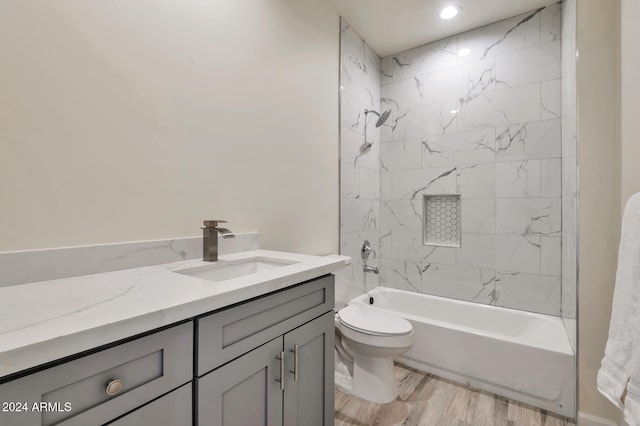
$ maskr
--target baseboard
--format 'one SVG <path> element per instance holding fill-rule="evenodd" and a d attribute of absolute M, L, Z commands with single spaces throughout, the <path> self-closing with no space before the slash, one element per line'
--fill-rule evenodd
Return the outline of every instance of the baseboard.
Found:
<path fill-rule="evenodd" d="M 596 416 L 584 413 L 585 412 L 578 412 L 578 419 L 577 426 L 618 426 L 618 424 L 610 420 Z"/>

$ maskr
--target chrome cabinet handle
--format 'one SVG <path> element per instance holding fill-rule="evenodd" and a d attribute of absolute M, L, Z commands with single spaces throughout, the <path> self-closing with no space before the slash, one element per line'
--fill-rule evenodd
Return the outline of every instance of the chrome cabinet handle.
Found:
<path fill-rule="evenodd" d="M 281 353 L 280 351 L 280 356 L 275 358 L 280 360 L 280 379 L 275 379 L 276 381 L 280 383 L 280 389 L 283 390 L 285 389 L 285 379 L 284 375 L 285 365 L 285 353 L 283 350 Z"/>
<path fill-rule="evenodd" d="M 107 382 L 105 391 L 107 395 L 112 396 L 116 395 L 117 394 L 123 389 L 124 385 L 124 384 L 123 380 L 118 378 L 119 379 L 111 379 Z"/>
<path fill-rule="evenodd" d="M 299 356 L 298 358 L 299 350 L 299 346 L 296 344 L 293 349 L 290 349 L 290 352 L 294 353 L 294 370 L 289 372 L 294 374 L 294 381 L 298 382 L 298 373 L 299 369 L 298 366 L 298 362 Z"/>

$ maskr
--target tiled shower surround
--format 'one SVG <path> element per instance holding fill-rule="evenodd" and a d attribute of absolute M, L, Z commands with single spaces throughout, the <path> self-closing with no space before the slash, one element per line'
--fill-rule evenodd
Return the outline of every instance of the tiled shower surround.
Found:
<path fill-rule="evenodd" d="M 363 53 L 371 50 L 343 21 L 341 119 L 342 171 L 341 251 L 357 260 L 349 278 L 358 283 L 359 244 L 363 235 L 372 242 L 377 235 L 377 259 L 380 269 L 379 282 L 385 286 L 555 315 L 561 315 L 562 157 L 561 54 L 561 7 L 560 3 L 383 58 L 380 63 L 380 109 L 392 111 L 390 119 L 379 130 L 380 143 L 355 160 L 363 119 L 356 114 L 371 93 L 370 104 L 376 105 L 375 77 L 363 78 L 352 53 L 361 41 Z M 458 193 L 461 198 L 461 248 L 423 245 L 423 195 Z M 352 287 L 356 294 L 378 284 L 368 276 L 366 284 Z M 471 51 L 463 57 L 458 54 L 462 48 Z M 373 69 L 373 60 L 362 62 Z M 379 187 L 367 186 L 378 179 Z M 360 73 L 357 79 L 344 77 Z"/>
<path fill-rule="evenodd" d="M 352 257 L 352 264 L 337 274 L 336 287 L 336 299 L 339 304 L 344 304 L 350 299 L 371 289 L 378 285 L 378 275 L 363 272 L 363 262 L 360 255 L 360 249 L 364 240 L 369 240 L 374 251 L 367 261 L 367 265 L 378 266 L 378 246 L 379 234 L 378 229 L 380 201 L 379 195 L 380 187 L 380 145 L 379 141 L 380 129 L 374 126 L 378 118 L 374 113 L 367 116 L 367 141 L 373 143 L 369 149 L 363 152 L 364 137 L 365 109 L 380 112 L 380 58 L 349 25 L 346 21 L 341 20 L 340 103 L 341 121 L 340 186 L 341 191 L 340 210 L 340 253 Z"/>
<path fill-rule="evenodd" d="M 556 315 L 561 313 L 561 6 L 556 4 L 381 59 L 381 108 L 392 110 L 392 120 L 381 131 L 380 164 L 381 171 L 380 242 L 381 282 L 388 286 L 482 303 Z M 424 246 L 422 236 L 423 194 L 461 193 L 461 248 Z M 462 48 L 471 51 L 465 56 L 458 56 Z"/>

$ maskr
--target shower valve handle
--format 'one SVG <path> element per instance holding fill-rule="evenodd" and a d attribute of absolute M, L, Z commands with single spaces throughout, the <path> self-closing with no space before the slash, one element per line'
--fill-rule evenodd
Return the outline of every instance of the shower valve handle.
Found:
<path fill-rule="evenodd" d="M 364 240 L 361 249 L 361 256 L 363 260 L 364 260 L 368 259 L 370 254 L 373 250 L 372 251 L 371 246 L 368 240 Z M 375 255 L 375 250 L 374 252 L 374 257 Z"/>

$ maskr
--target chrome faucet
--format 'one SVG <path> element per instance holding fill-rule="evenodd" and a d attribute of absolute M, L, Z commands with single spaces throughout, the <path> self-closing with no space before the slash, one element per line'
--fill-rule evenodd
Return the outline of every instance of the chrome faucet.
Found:
<path fill-rule="evenodd" d="M 209 262 L 218 261 L 218 234 L 225 238 L 234 238 L 235 236 L 229 229 L 217 227 L 219 223 L 228 223 L 224 220 L 205 220 L 203 230 L 203 260 Z"/>

